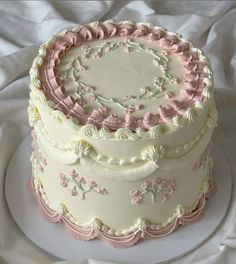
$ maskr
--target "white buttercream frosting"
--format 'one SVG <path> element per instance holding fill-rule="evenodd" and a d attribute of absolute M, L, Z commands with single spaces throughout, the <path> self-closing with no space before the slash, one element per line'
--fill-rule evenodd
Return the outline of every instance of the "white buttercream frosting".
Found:
<path fill-rule="evenodd" d="M 32 160 L 34 177 L 33 181 L 36 194 L 42 198 L 41 202 L 53 210 L 54 220 L 71 222 L 78 228 L 86 228 L 87 235 L 103 237 L 128 237 L 134 235 L 147 236 L 149 231 L 166 229 L 170 234 L 180 222 L 200 206 L 201 211 L 205 202 L 205 196 L 209 189 L 209 179 L 213 163 L 208 145 L 217 122 L 217 115 L 213 95 L 213 78 L 208 59 L 189 42 L 185 40 L 179 35 L 162 28 L 143 23 L 107 21 L 103 23 L 97 22 L 61 32 L 41 46 L 30 71 L 30 100 L 28 110 L 30 124 L 34 129 L 34 139 Z M 60 79 L 63 83 L 63 89 L 49 90 L 49 82 L 56 82 Z M 53 60 L 48 60 L 49 51 L 53 51 Z M 56 48 L 65 50 L 58 56 Z M 84 39 L 82 45 L 78 33 Z M 66 46 L 71 41 L 72 47 Z M 80 119 L 75 113 L 80 113 Z M 57 102 L 54 97 L 61 99 Z M 55 77 L 55 68 L 58 75 Z"/>

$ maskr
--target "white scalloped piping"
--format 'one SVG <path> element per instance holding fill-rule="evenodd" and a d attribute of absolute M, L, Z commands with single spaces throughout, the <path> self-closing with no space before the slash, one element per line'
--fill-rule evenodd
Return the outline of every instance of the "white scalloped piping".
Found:
<path fill-rule="evenodd" d="M 101 165 L 106 166 L 106 164 L 122 166 L 124 165 L 126 166 L 130 164 L 140 164 L 140 162 L 142 166 L 144 161 L 153 161 L 158 167 L 161 159 L 165 158 L 173 159 L 173 153 L 176 160 L 183 156 L 194 148 L 207 131 L 207 130 L 215 127 L 217 120 L 217 113 L 214 107 L 209 111 L 205 126 L 201 130 L 199 134 L 193 139 L 181 145 L 168 149 L 162 145 L 149 146 L 140 153 L 139 156 L 132 157 L 129 159 L 119 159 L 111 157 L 106 156 L 101 153 L 97 153 L 91 145 L 91 151 L 89 156 L 96 162 L 100 163 Z M 47 131 L 39 117 L 38 112 L 31 109 L 29 113 L 30 119 L 35 121 L 34 126 L 36 131 L 40 136 L 42 141 L 46 140 L 49 144 L 53 146 L 53 152 L 58 153 L 58 155 L 53 154 L 54 158 L 56 157 L 61 162 L 65 164 L 73 164 L 79 160 L 76 150 L 75 146 L 72 146 L 72 143 L 80 141 L 79 139 L 75 140 L 70 144 L 60 144 L 55 141 L 48 135 Z M 147 154 L 151 151 L 150 149 L 151 147 L 156 148 L 157 146 L 161 146 L 163 154 L 155 158 L 155 162 L 152 154 Z M 47 143 L 45 141 L 44 145 Z M 44 146 L 49 149 L 49 147 Z"/>

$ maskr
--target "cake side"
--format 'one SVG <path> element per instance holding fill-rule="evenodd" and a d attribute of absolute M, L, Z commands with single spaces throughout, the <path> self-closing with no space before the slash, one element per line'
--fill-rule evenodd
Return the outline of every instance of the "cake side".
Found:
<path fill-rule="evenodd" d="M 171 233 L 180 225 L 184 225 L 193 223 L 201 218 L 206 199 L 211 197 L 215 190 L 215 187 L 211 175 L 213 163 L 211 156 L 213 146 L 209 145 L 202 154 L 190 162 L 188 166 L 179 169 L 165 170 L 158 169 L 153 173 L 142 179 L 130 181 L 119 181 L 108 178 L 99 177 L 96 173 L 91 173 L 91 169 L 86 161 L 69 167 L 56 162 L 49 156 L 44 151 L 37 136 L 33 132 L 34 142 L 34 151 L 32 156 L 33 174 L 31 186 L 40 205 L 44 213 L 49 220 L 55 222 L 62 222 L 78 239 L 88 240 L 96 237 L 100 238 L 110 245 L 121 248 L 131 246 L 141 239 L 162 237 Z"/>

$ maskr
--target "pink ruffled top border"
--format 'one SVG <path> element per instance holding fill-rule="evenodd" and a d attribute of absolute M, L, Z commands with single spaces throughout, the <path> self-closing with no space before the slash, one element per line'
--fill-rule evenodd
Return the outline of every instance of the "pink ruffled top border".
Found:
<path fill-rule="evenodd" d="M 186 112 L 188 108 L 194 105 L 196 101 L 203 100 L 202 91 L 205 85 L 204 80 L 208 76 L 204 69 L 208 63 L 200 61 L 198 52 L 193 50 L 190 43 L 159 27 L 150 27 L 146 25 L 125 22 L 115 23 L 108 21 L 106 22 L 83 26 L 78 31 L 72 30 L 66 32 L 64 36 L 59 36 L 47 51 L 42 65 L 39 71 L 39 75 L 43 90 L 47 99 L 53 101 L 55 105 L 55 109 L 62 111 L 68 117 L 72 117 L 77 123 L 82 125 L 89 124 L 93 124 L 98 128 L 105 127 L 113 131 L 122 128 L 127 128 L 134 132 L 136 128 L 141 128 L 147 130 L 156 125 L 170 122 L 174 116 L 182 116 Z M 104 109 L 94 109 L 89 115 L 85 110 L 83 106 L 76 100 L 72 97 L 66 94 L 65 89 L 57 74 L 57 67 L 62 57 L 71 47 L 83 45 L 85 42 L 93 40 L 111 38 L 117 36 L 143 38 L 155 42 L 174 53 L 178 56 L 183 63 L 186 72 L 184 88 L 180 90 L 181 96 L 179 100 L 168 99 L 170 100 L 166 107 L 159 107 L 158 113 L 146 112 L 142 118 L 136 118 L 128 112 L 123 118 L 111 113 L 108 114 Z"/>

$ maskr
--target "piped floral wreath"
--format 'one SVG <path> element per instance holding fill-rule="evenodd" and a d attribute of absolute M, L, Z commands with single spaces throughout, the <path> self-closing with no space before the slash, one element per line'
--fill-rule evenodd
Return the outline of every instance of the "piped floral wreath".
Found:
<path fill-rule="evenodd" d="M 66 65 L 66 69 L 63 73 L 62 80 L 66 83 L 72 81 L 76 88 L 76 96 L 80 101 L 81 104 L 85 104 L 85 102 L 92 101 L 96 102 L 98 106 L 104 109 L 111 103 L 116 104 L 123 109 L 125 113 L 131 113 L 137 110 L 143 109 L 145 105 L 140 104 L 140 100 L 148 100 L 160 98 L 165 95 L 168 99 L 174 96 L 174 92 L 170 91 L 162 92 L 167 89 L 166 87 L 169 83 L 176 85 L 180 83 L 180 79 L 168 73 L 169 64 L 170 60 L 168 56 L 168 51 L 164 49 L 159 51 L 147 48 L 142 44 L 131 38 L 125 38 L 121 41 L 115 42 L 104 41 L 102 44 L 92 47 L 91 48 L 88 44 L 81 46 L 82 54 L 74 58 Z M 118 98 L 104 96 L 96 92 L 96 88 L 81 81 L 80 80 L 80 73 L 87 70 L 88 68 L 85 64 L 86 60 L 91 59 L 97 59 L 109 52 L 119 48 L 123 48 L 124 52 L 132 52 L 132 51 L 148 53 L 153 57 L 153 64 L 161 69 L 163 76 L 156 76 L 153 82 L 153 87 L 144 86 L 140 88 L 140 93 L 135 96 L 133 95 L 125 96 L 121 99 L 116 99 Z"/>

